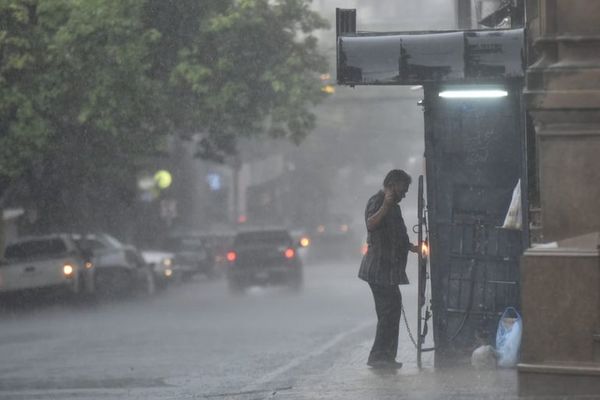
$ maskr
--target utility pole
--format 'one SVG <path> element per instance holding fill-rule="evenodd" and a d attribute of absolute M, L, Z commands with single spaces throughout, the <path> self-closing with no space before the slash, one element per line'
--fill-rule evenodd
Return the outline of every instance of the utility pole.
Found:
<path fill-rule="evenodd" d="M 242 165 L 240 153 L 236 153 L 233 157 L 231 166 L 232 168 L 232 202 L 230 210 L 230 220 L 232 223 L 234 225 L 238 223 L 240 215 L 239 209 L 240 193 L 240 173 Z"/>

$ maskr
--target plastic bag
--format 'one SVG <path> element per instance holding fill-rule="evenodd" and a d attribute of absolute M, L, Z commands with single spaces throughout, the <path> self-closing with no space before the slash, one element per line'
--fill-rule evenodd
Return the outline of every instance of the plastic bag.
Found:
<path fill-rule="evenodd" d="M 520 314 L 512 307 L 507 307 L 499 320 L 496 338 L 496 352 L 498 359 L 498 366 L 503 367 L 515 367 L 518 361 L 522 332 L 522 320 Z M 515 317 L 508 317 L 510 311 L 514 313 Z"/>
<path fill-rule="evenodd" d="M 519 179 L 513 191 L 511 202 L 509 206 L 508 211 L 503 224 L 502 228 L 507 229 L 511 229 L 520 230 L 522 227 L 522 221 L 521 198 L 521 183 L 520 179 Z"/>
<path fill-rule="evenodd" d="M 477 369 L 491 369 L 497 367 L 497 355 L 495 350 L 492 346 L 488 345 L 482 345 L 474 350 L 471 357 L 471 365 Z"/>

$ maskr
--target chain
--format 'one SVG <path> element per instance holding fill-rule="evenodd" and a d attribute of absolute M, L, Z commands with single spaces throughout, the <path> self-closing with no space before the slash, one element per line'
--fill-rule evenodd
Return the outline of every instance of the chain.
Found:
<path fill-rule="evenodd" d="M 415 348 L 419 348 L 418 347 L 417 343 L 412 333 L 406 317 L 406 314 L 404 309 L 404 305 L 402 303 L 401 308 L 402 315 L 405 323 L 405 324 L 407 332 L 412 343 L 415 347 Z"/>

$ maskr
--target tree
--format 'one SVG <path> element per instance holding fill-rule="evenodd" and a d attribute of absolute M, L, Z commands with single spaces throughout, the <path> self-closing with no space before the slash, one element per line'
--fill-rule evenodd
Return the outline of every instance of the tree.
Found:
<path fill-rule="evenodd" d="M 17 1 L 3 3 L 2 14 L 5 19 L 3 50 L 11 55 L 3 65 L 3 88 L 13 101 L 8 103 L 15 111 L 8 110 L 7 126 L 2 129 L 3 151 L 0 155 L 0 173 L 10 176 L 22 176 L 29 185 L 29 199 L 40 212 L 40 225 L 46 228 L 88 226 L 119 209 L 119 205 L 127 206 L 135 192 L 135 156 L 151 151 L 164 131 L 160 116 L 160 83 L 148 77 L 150 48 L 158 33 L 143 28 L 140 21 L 141 8 L 136 1 L 98 0 L 58 0 L 53 1 Z"/>
<path fill-rule="evenodd" d="M 0 176 L 5 179 L 17 176 L 24 171 L 35 156 L 42 148 L 47 139 L 48 122 L 40 112 L 38 90 L 40 79 L 39 72 L 43 67 L 42 43 L 39 31 L 36 26 L 31 4 L 27 2 L 16 3 L 3 0 L 0 4 Z"/>
<path fill-rule="evenodd" d="M 222 160 L 225 155 L 235 153 L 236 138 L 266 134 L 299 142 L 315 124 L 309 105 L 319 100 L 320 94 L 317 74 L 325 65 L 323 57 L 318 54 L 311 31 L 325 26 L 324 21 L 309 8 L 306 0 L 209 0 L 200 2 L 193 0 L 0 0 L 0 180 L 25 181 L 29 189 L 28 199 L 39 211 L 40 225 L 49 229 L 115 228 L 114 224 L 125 224 L 135 199 L 135 180 L 140 160 L 155 153 L 168 135 L 205 134 L 199 155 Z"/>
<path fill-rule="evenodd" d="M 158 75 L 168 75 L 172 101 L 170 115 L 175 118 L 174 125 L 184 132 L 204 132 L 200 156 L 221 159 L 225 155 L 234 153 L 236 138 L 253 136 L 265 133 L 272 137 L 285 137 L 298 144 L 314 126 L 314 116 L 308 108 L 322 98 L 317 73 L 326 69 L 325 58 L 317 52 L 317 42 L 310 32 L 327 26 L 326 21 L 310 10 L 306 0 L 224 0 L 204 2 L 168 0 L 150 0 L 147 5 L 146 18 L 148 25 L 162 33 L 155 66 Z M 165 53 L 176 59 L 177 63 L 163 59 Z"/>

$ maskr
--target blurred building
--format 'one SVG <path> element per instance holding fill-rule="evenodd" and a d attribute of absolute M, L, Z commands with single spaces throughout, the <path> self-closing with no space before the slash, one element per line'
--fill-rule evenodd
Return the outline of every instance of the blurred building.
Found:
<path fill-rule="evenodd" d="M 400 168 L 407 170 L 414 178 L 423 172 L 423 111 L 417 104 L 424 94 L 420 88 L 395 87 L 364 88 L 359 91 L 351 88 L 335 86 L 335 7 L 360 8 L 359 25 L 366 30 L 399 30 L 455 29 L 462 23 L 459 19 L 462 1 L 434 0 L 435 5 L 419 0 L 397 2 L 391 0 L 374 3 L 366 0 L 343 1 L 321 0 L 312 2 L 313 8 L 330 21 L 330 29 L 316 32 L 322 51 L 330 57 L 330 77 L 323 77 L 323 85 L 333 85 L 333 90 L 315 110 L 317 127 L 300 146 L 274 141 L 240 144 L 240 158 L 222 165 L 194 159 L 187 154 L 177 159 L 188 167 L 174 171 L 174 191 L 178 193 L 177 207 L 179 219 L 174 221 L 175 226 L 188 225 L 202 230 L 213 224 L 236 224 L 241 220 L 250 223 L 276 222 L 295 226 L 309 227 L 333 213 L 352 215 L 360 226 L 364 205 L 369 196 L 380 187 L 382 178 L 389 169 Z M 500 1 L 480 1 L 471 6 L 470 23 L 477 27 L 476 20 Z M 412 205 L 416 203 L 415 190 L 411 190 L 405 202 L 408 224 L 416 223 Z M 219 185 L 211 187 L 207 180 L 219 180 Z M 382 20 L 382 9 L 387 10 Z"/>

